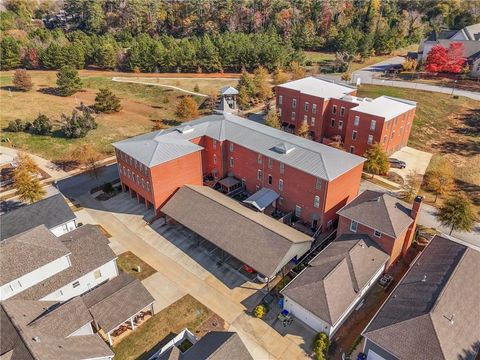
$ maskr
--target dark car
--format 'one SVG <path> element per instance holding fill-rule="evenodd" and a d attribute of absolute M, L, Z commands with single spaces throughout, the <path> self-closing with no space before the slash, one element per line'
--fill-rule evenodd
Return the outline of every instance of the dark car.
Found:
<path fill-rule="evenodd" d="M 406 163 L 405 162 L 394 158 L 390 158 L 389 161 L 391 167 L 395 168 L 404 169 L 406 167 Z"/>

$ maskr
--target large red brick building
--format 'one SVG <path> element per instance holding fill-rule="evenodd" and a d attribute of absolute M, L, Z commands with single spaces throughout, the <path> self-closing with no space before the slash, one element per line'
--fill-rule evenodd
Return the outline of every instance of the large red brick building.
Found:
<path fill-rule="evenodd" d="M 193 185 L 202 185 L 205 178 L 220 180 L 227 177 L 238 179 L 249 193 L 254 193 L 263 188 L 272 190 L 277 194 L 276 207 L 281 210 L 290 212 L 313 228 L 329 228 L 338 217 L 336 212 L 358 194 L 364 159 L 360 157 L 230 114 L 207 116 L 177 127 L 141 135 L 115 143 L 116 154 L 122 187 L 159 214 L 162 207 L 178 188 L 186 184 Z"/>
<path fill-rule="evenodd" d="M 312 77 L 308 77 L 276 86 L 276 106 L 281 118 L 282 129 L 288 132 L 295 133 L 305 121 L 309 125 L 311 139 L 319 142 L 330 143 L 334 138 L 339 137 L 345 150 L 362 156 L 372 143 L 379 143 L 388 155 L 407 145 L 412 125 L 416 107 L 416 102 L 385 96 L 374 99 L 357 97 L 355 88 Z"/>

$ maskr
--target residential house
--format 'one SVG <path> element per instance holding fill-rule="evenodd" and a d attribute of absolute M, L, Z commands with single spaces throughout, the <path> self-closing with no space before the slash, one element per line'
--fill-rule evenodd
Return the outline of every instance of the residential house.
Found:
<path fill-rule="evenodd" d="M 76 228 L 76 217 L 63 198 L 62 194 L 58 194 L 51 196 L 29 205 L 25 205 L 13 210 L 0 215 L 0 241 L 41 225 L 45 225 L 55 236 L 60 236 Z"/>
<path fill-rule="evenodd" d="M 390 154 L 407 145 L 413 122 L 416 106 L 415 102 L 387 96 L 382 96 L 375 99 L 357 97 L 355 88 L 348 86 L 334 83 L 314 77 L 308 77 L 276 86 L 276 106 L 281 118 L 282 128 L 286 131 L 294 133 L 299 129 L 302 123 L 308 123 L 310 130 L 310 139 L 328 144 L 339 138 L 345 150 L 351 153 L 363 156 L 373 143 L 379 143 L 386 153 Z"/>
<path fill-rule="evenodd" d="M 161 209 L 167 217 L 179 223 L 250 267 L 268 278 L 272 278 L 294 259 L 298 259 L 311 249 L 312 238 L 277 220 L 262 213 L 250 209 L 231 198 L 207 186 L 199 186 L 185 185 L 179 189 Z"/>
<path fill-rule="evenodd" d="M 42 224 L 36 227 L 1 241 L 0 246 L 0 300 L 12 298 L 30 300 L 65 301 L 75 296 L 80 295 L 98 285 L 118 275 L 118 270 L 116 264 L 116 256 L 108 245 L 109 241 L 95 225 L 85 225 L 58 237 L 57 237 Z"/>
<path fill-rule="evenodd" d="M 348 317 L 371 287 L 383 273 L 389 257 L 367 234 L 344 234 L 331 243 L 312 260 L 303 271 L 288 284 L 281 292 L 285 298 L 283 307 L 297 318 L 305 323 L 318 332 L 324 332 L 331 338 L 341 325 Z"/>
<path fill-rule="evenodd" d="M 326 229 L 332 227 L 337 218 L 336 212 L 358 194 L 364 159 L 354 155 L 230 114 L 207 116 L 175 127 L 138 136 L 114 143 L 122 187 L 128 191 L 148 208 L 153 208 L 159 215 L 162 207 L 175 192 L 183 185 L 203 185 L 203 178 L 211 178 L 217 181 L 229 177 L 252 194 L 264 188 L 270 189 L 278 194 L 275 206 L 280 210 L 293 213 L 295 219 L 300 219 L 314 229 Z"/>
<path fill-rule="evenodd" d="M 412 206 L 386 193 L 368 190 L 363 192 L 356 198 L 344 207 L 338 211 L 339 217 L 339 222 L 337 232 L 339 234 L 366 234 L 382 248 L 390 257 L 387 267 L 391 265 L 398 259 L 407 252 L 411 245 L 416 227 L 416 223 L 422 201 L 422 197 L 418 196 L 415 200 Z"/>
<path fill-rule="evenodd" d="M 184 339 L 183 337 L 160 354 L 150 359 L 161 360 L 223 360 L 227 359 L 236 360 L 254 360 L 237 333 L 233 332 L 214 331 L 208 333 L 199 340 L 193 340 L 194 344 L 183 353 L 179 346 Z M 190 335 L 189 340 L 193 339 Z"/>
<path fill-rule="evenodd" d="M 364 348 L 368 360 L 393 360 L 454 359 L 473 360 L 478 358 L 480 346 L 480 294 L 479 290 L 480 278 L 480 252 L 478 248 L 472 248 L 454 239 L 436 235 L 410 267 L 408 271 L 364 331 L 362 335 L 365 339 Z"/>
<path fill-rule="evenodd" d="M 7 300 L 0 303 L 0 359 L 43 360 L 60 359 L 65 360 L 108 360 L 113 358 L 114 353 L 97 334 L 94 334 L 91 324 L 93 318 L 85 305 L 80 298 L 76 297 L 60 305 L 55 301 L 15 300 Z"/>
<path fill-rule="evenodd" d="M 456 43 L 462 44 L 464 49 L 463 55 L 471 67 L 471 75 L 476 76 L 480 76 L 480 22 L 463 28 L 459 30 L 445 30 L 438 32 L 432 32 L 420 45 L 417 53 L 415 54 L 419 61 L 425 61 L 429 53 L 434 46 L 440 45 L 448 49 L 451 44 Z"/>

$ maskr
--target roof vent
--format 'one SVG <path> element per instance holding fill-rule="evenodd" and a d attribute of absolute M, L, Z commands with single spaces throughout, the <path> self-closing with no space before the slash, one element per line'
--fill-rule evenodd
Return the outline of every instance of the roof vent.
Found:
<path fill-rule="evenodd" d="M 185 125 L 187 126 L 177 128 L 178 131 L 183 134 L 189 133 L 194 131 L 194 128 L 191 126 L 189 125 Z"/>
<path fill-rule="evenodd" d="M 288 154 L 296 148 L 292 145 L 287 143 L 282 142 L 274 146 L 273 150 L 276 152 L 283 154 Z"/>
<path fill-rule="evenodd" d="M 426 282 L 427 278 L 427 275 L 424 275 L 422 281 L 422 282 Z"/>
<path fill-rule="evenodd" d="M 455 314 L 452 314 L 451 319 L 450 317 L 449 321 L 452 326 L 454 324 L 454 320 Z"/>
<path fill-rule="evenodd" d="M 36 342 L 40 342 L 40 338 L 37 336 L 33 337 L 32 340 Z"/>

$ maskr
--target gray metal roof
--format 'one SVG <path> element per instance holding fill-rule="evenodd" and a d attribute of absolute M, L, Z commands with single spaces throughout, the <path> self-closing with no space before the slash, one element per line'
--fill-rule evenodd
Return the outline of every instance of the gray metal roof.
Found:
<path fill-rule="evenodd" d="M 245 203 L 250 204 L 259 210 L 262 211 L 275 201 L 280 195 L 273 190 L 267 188 L 263 188 L 258 191 L 243 201 Z"/>
<path fill-rule="evenodd" d="M 0 215 L 0 240 L 5 239 L 43 224 L 49 229 L 70 221 L 76 218 L 74 214 L 65 201 L 61 193 L 59 193 L 29 205 L 26 205 L 4 214 Z"/>
<path fill-rule="evenodd" d="M 364 332 L 364 336 L 399 359 L 455 359 L 474 360 L 480 343 L 480 294 L 479 290 L 480 278 L 480 252 L 442 236 L 437 235 L 431 241 L 394 290 Z"/>
<path fill-rule="evenodd" d="M 320 97 L 325 98 L 323 99 L 338 98 L 350 94 L 356 90 L 356 88 L 348 86 L 344 84 L 338 84 L 331 81 L 325 80 L 318 78 L 309 76 L 301 79 L 291 81 L 277 86 L 279 87 L 298 91 L 304 94 Z"/>
<path fill-rule="evenodd" d="M 337 212 L 340 215 L 369 227 L 377 230 L 389 236 L 396 238 L 404 232 L 413 221 L 410 215 L 411 209 L 410 205 L 386 193 L 366 190 Z"/>
<path fill-rule="evenodd" d="M 191 128 L 183 133 L 181 129 L 186 125 L 141 135 L 114 143 L 114 147 L 138 160 L 143 164 L 152 167 L 160 164 L 203 149 L 189 140 L 205 136 L 221 141 L 227 140 L 297 169 L 325 180 L 332 180 L 364 162 L 364 158 L 289 133 L 231 114 L 220 114 L 207 116 L 187 123 Z M 279 146 L 285 147 L 288 151 L 279 151 Z"/>
<path fill-rule="evenodd" d="M 222 87 L 220 91 L 221 95 L 237 95 L 239 93 L 238 90 L 231 86 L 224 86 L 226 87 Z"/>
<path fill-rule="evenodd" d="M 384 266 L 390 257 L 377 246 L 367 235 L 345 234 L 339 237 L 318 254 L 300 274 L 280 292 L 332 326 L 336 324 L 348 308 L 356 299 L 359 291 L 364 288 L 376 273 Z"/>
<path fill-rule="evenodd" d="M 162 208 L 161 211 L 189 229 L 206 239 L 254 269 L 268 276 L 274 275 L 276 269 L 288 263 L 291 259 L 285 259 L 291 248 L 297 244 L 312 243 L 312 238 L 264 214 L 252 210 L 238 202 L 208 187 L 186 185 L 179 189 Z"/>

